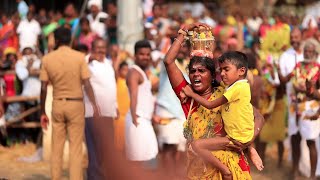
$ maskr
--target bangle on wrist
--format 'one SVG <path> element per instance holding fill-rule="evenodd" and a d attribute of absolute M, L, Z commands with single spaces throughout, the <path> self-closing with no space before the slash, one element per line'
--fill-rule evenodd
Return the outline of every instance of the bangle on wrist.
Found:
<path fill-rule="evenodd" d="M 179 42 L 180 46 L 183 47 L 183 41 L 182 43 L 179 39 L 175 38 L 173 39 L 178 42 Z"/>
<path fill-rule="evenodd" d="M 183 34 L 181 35 L 187 36 L 188 32 L 188 30 L 184 29 L 179 29 L 178 34 Z"/>

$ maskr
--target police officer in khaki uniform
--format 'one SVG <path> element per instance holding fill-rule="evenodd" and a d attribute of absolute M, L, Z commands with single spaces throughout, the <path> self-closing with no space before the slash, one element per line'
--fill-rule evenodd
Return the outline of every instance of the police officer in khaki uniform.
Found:
<path fill-rule="evenodd" d="M 71 33 L 69 29 L 61 27 L 54 32 L 55 39 L 58 49 L 50 53 L 43 57 L 42 65 L 40 74 L 41 86 L 41 122 L 42 128 L 47 129 L 49 120 L 45 112 L 45 105 L 48 81 L 53 85 L 52 123 L 52 148 L 51 167 L 52 179 L 55 180 L 61 179 L 63 159 L 63 151 L 65 142 L 67 135 L 70 143 L 69 162 L 70 180 L 82 180 L 83 178 L 82 164 L 83 160 L 82 144 L 84 136 L 84 109 L 82 85 L 83 85 L 91 103 L 94 111 L 94 117 L 100 116 L 99 109 L 96 104 L 94 94 L 90 82 L 89 83 L 90 74 L 83 54 L 73 50 L 68 46 L 71 40 Z"/>

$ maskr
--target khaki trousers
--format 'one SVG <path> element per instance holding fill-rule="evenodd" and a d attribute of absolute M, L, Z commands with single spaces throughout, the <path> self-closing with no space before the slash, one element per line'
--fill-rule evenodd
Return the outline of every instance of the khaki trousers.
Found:
<path fill-rule="evenodd" d="M 82 147 L 84 132 L 84 106 L 83 101 L 71 100 L 53 100 L 52 111 L 52 145 L 51 166 L 52 180 L 60 180 L 61 178 L 63 162 L 63 151 L 66 138 L 68 133 L 69 145 L 69 180 L 83 180 L 83 171 L 82 167 L 83 159 L 83 152 Z"/>

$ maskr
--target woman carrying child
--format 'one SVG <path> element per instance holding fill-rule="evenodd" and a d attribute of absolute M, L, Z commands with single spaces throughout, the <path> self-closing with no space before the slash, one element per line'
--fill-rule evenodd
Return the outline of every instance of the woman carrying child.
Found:
<path fill-rule="evenodd" d="M 164 64 L 165 63 L 171 85 L 182 103 L 182 107 L 187 118 L 184 130 L 184 134 L 188 141 L 191 142 L 201 139 L 205 139 L 218 137 L 222 137 L 226 135 L 224 131 L 221 114 L 221 108 L 208 109 L 189 98 L 185 100 L 183 90 L 188 84 L 181 72 L 175 64 L 174 61 L 188 31 L 192 30 L 196 27 L 202 26 L 208 28 L 205 24 L 196 23 L 186 26 L 180 30 L 178 35 L 166 56 Z M 242 144 L 232 139 L 232 144 L 229 138 L 220 138 L 219 140 L 215 141 L 214 146 L 210 147 L 210 150 L 214 155 L 224 166 L 220 166 L 209 161 L 201 156 L 197 155 L 191 151 L 188 151 L 187 175 L 189 179 L 251 179 L 249 172 L 249 166 L 243 154 L 239 151 L 247 147 L 249 143 Z M 224 92 L 224 87 L 220 86 L 214 86 L 215 78 L 215 68 L 213 59 L 207 56 L 193 56 L 188 67 L 190 80 L 192 89 L 200 96 L 210 101 L 213 101 L 222 97 Z M 263 117 L 258 113 L 254 112 L 255 118 L 254 128 L 252 127 L 254 133 L 252 140 L 258 134 L 263 124 Z"/>

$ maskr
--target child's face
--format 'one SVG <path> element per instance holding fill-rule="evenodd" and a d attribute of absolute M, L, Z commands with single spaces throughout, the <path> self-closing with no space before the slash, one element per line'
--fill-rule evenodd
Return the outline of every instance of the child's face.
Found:
<path fill-rule="evenodd" d="M 222 63 L 219 64 L 220 68 L 221 75 L 222 81 L 223 81 L 225 85 L 231 85 L 242 77 L 243 77 L 245 72 L 245 68 L 237 68 L 236 65 L 232 64 L 229 60 L 227 60 Z"/>
<path fill-rule="evenodd" d="M 128 73 L 128 66 L 126 66 L 128 65 L 124 66 L 120 69 L 119 70 L 119 76 L 122 78 L 126 78 L 126 77 Z"/>
<path fill-rule="evenodd" d="M 84 32 L 88 32 L 90 29 L 89 24 L 87 22 L 83 22 L 81 25 L 81 30 Z"/>

